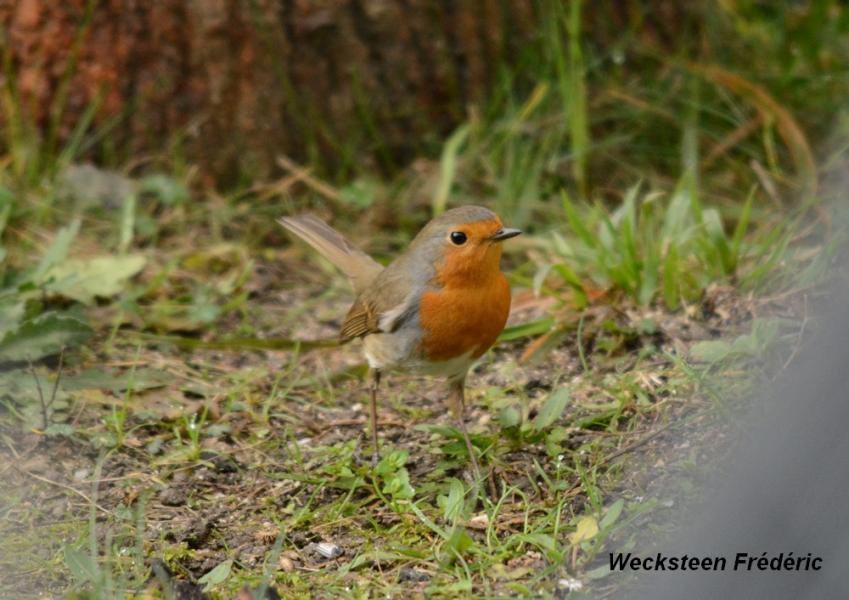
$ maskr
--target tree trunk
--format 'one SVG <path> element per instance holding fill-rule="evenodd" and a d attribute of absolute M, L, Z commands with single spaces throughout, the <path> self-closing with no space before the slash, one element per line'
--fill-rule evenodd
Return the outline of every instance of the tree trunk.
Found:
<path fill-rule="evenodd" d="M 5 122 L 18 118 L 9 107 L 23 108 L 25 121 L 49 144 L 67 144 L 81 121 L 87 132 L 86 158 L 115 163 L 153 154 L 182 158 L 221 183 L 267 176 L 275 169 L 275 157 L 283 153 L 297 161 L 321 164 L 336 172 L 364 167 L 392 171 L 437 142 L 467 117 L 469 106 L 480 105 L 507 65 L 521 76 L 532 61 L 551 60 L 541 40 L 551 6 L 564 0 L 29 0 L 0 0 L 5 90 L 0 117 Z M 682 10 L 674 0 L 614 0 L 608 3 L 585 3 L 587 30 L 602 54 L 620 40 L 623 30 L 636 26 L 661 39 L 665 23 L 677 32 Z M 85 123 L 87 110 L 93 114 L 93 123 Z M 661 16 L 652 25 L 651 12 Z"/>
<path fill-rule="evenodd" d="M 94 102 L 96 115 L 91 131 L 110 126 L 105 152 L 121 158 L 177 150 L 220 180 L 268 175 L 281 152 L 303 162 L 318 158 L 336 166 L 352 161 L 370 161 L 388 171 L 411 156 L 429 136 L 444 134 L 464 118 L 467 106 L 480 100 L 495 76 L 494 67 L 510 56 L 511 46 L 534 34 L 532 4 L 523 0 L 478 0 L 461 2 L 416 0 L 129 0 L 63 0 L 0 0 L 0 21 L 3 25 L 7 84 L 43 136 L 68 141 L 79 119 Z"/>

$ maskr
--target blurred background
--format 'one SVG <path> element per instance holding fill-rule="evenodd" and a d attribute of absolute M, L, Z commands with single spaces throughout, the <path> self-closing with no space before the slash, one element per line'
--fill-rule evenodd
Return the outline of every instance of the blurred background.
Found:
<path fill-rule="evenodd" d="M 391 594 L 605 594 L 623 584 L 603 568 L 604 551 L 643 541 L 633 529 L 664 530 L 666 510 L 700 493 L 701 470 L 728 458 L 723 449 L 746 428 L 736 410 L 757 385 L 790 366 L 819 322 L 813 316 L 845 235 L 842 194 L 849 127 L 849 8 L 842 0 L 562 1 L 217 0 L 189 2 L 0 0 L 0 463 L 0 531 L 7 551 L 0 559 L 0 593 L 91 589 L 101 597 L 175 577 L 224 598 L 260 580 L 305 594 L 315 587 Z M 471 383 L 473 431 L 501 498 L 478 506 L 458 473 L 465 452 L 451 427 L 429 426 L 443 414 L 439 386 L 401 380 L 385 407 L 391 460 L 374 476 L 358 463 L 363 368 L 355 349 L 335 347 L 334 336 L 352 298 L 343 278 L 285 235 L 273 221 L 282 214 L 314 211 L 386 264 L 433 215 L 451 205 L 484 204 L 527 233 L 507 247 L 505 262 L 514 292 L 513 312 L 500 346 L 484 358 Z M 240 505 L 254 491 L 265 500 Z"/>
<path fill-rule="evenodd" d="M 159 2 L 153 5 L 95 1 L 55 3 L 26 0 L 2 4 L 4 66 L 3 113 L 7 178 L 34 180 L 81 161 L 137 173 L 159 168 L 181 178 L 192 168 L 194 187 L 232 190 L 291 173 L 292 163 L 345 188 L 342 199 L 357 208 L 391 194 L 379 188 L 415 175 L 440 177 L 431 164 L 447 152 L 463 163 L 451 200 L 483 198 L 526 218 L 566 188 L 583 196 L 615 198 L 638 179 L 671 186 L 687 168 L 700 174 L 708 193 L 731 200 L 758 180 L 749 163 L 755 159 L 775 180 L 778 194 L 795 185 L 816 185 L 816 162 L 811 145 L 834 126 L 845 84 L 846 16 L 842 3 L 729 1 L 685 3 L 626 0 L 599 3 L 482 1 L 457 3 L 360 1 L 340 2 Z"/>

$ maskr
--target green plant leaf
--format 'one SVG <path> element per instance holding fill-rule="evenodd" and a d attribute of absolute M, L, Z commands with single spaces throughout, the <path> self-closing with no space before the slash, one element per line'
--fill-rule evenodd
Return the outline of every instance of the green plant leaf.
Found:
<path fill-rule="evenodd" d="M 625 503 L 623 499 L 619 499 L 610 506 L 601 520 L 598 527 L 603 531 L 611 527 L 619 518 L 624 508 Z"/>
<path fill-rule="evenodd" d="M 534 431 L 539 432 L 554 423 L 562 414 L 570 398 L 569 392 L 567 388 L 561 387 L 550 395 L 543 404 L 533 422 L 532 426 Z"/>
<path fill-rule="evenodd" d="M 7 361 L 34 361 L 60 352 L 63 347 L 68 348 L 77 346 L 88 340 L 92 333 L 91 327 L 79 318 L 66 314 L 50 312 L 26 321 L 15 330 L 8 332 L 0 341 L 0 362 Z"/>
<path fill-rule="evenodd" d="M 198 579 L 198 583 L 204 585 L 203 591 L 206 592 L 210 591 L 212 587 L 225 581 L 230 574 L 233 563 L 233 559 L 228 559 L 219 564 L 210 571 Z"/>
<path fill-rule="evenodd" d="M 451 478 L 449 485 L 449 492 L 447 496 L 441 495 L 437 498 L 437 502 L 443 510 L 443 518 L 448 523 L 453 523 L 462 516 L 464 507 L 464 500 L 465 490 L 463 485 L 457 478 Z"/>
<path fill-rule="evenodd" d="M 154 174 L 143 178 L 139 183 L 138 191 L 141 194 L 151 195 L 157 198 L 163 205 L 172 206 L 183 204 L 189 200 L 189 193 L 185 186 L 179 181 L 166 175 L 160 174 Z"/>
<path fill-rule="evenodd" d="M 470 548 L 474 547 L 475 543 L 473 539 L 468 533 L 465 528 L 459 526 L 454 528 L 445 546 L 459 555 L 465 554 Z"/>
<path fill-rule="evenodd" d="M 518 426 L 521 422 L 521 414 L 517 407 L 512 405 L 508 405 L 503 407 L 499 412 L 499 423 L 502 428 L 506 429 Z"/>
<path fill-rule="evenodd" d="M 148 389 L 161 387 L 174 380 L 172 375 L 159 370 L 144 368 L 137 369 L 118 374 L 102 368 L 93 368 L 63 378 L 62 387 L 67 390 L 96 389 L 108 389 L 115 393 L 131 390 L 136 392 Z"/>
<path fill-rule="evenodd" d="M 596 580 L 601 579 L 608 576 L 611 573 L 610 566 L 607 564 L 600 566 L 596 568 L 585 572 L 586 577 L 591 580 Z"/>
<path fill-rule="evenodd" d="M 53 382 L 55 381 L 47 370 L 37 367 L 35 371 L 35 378 L 29 368 L 14 369 L 0 373 L 0 400 L 9 399 L 21 408 L 22 416 L 26 417 L 26 424 L 32 427 L 43 427 L 43 421 L 40 409 L 40 399 L 43 395 L 46 402 L 50 402 L 52 393 Z M 50 406 L 49 417 L 57 410 L 68 406 L 68 393 L 64 386 L 62 381 Z M 39 394 L 39 385 L 42 390 Z"/>
<path fill-rule="evenodd" d="M 710 260 L 713 255 L 718 256 L 719 261 L 723 274 L 729 274 L 733 272 L 735 267 L 734 257 L 732 255 L 732 250 L 729 244 L 719 212 L 714 208 L 706 208 L 703 212 L 703 224 L 708 237 L 703 241 L 708 247 L 706 262 L 716 262 Z"/>
<path fill-rule="evenodd" d="M 387 476 L 403 468 L 409 457 L 409 451 L 403 450 L 394 450 L 382 457 L 375 470 L 375 473 L 380 476 Z"/>
<path fill-rule="evenodd" d="M 0 304 L 0 340 L 8 332 L 17 328 L 25 313 L 25 306 L 24 302 L 15 302 L 8 304 Z"/>
<path fill-rule="evenodd" d="M 734 266 L 735 272 L 739 263 L 743 239 L 747 230 L 750 218 L 752 205 L 757 187 L 753 186 L 748 195 L 743 207 L 732 237 L 731 246 L 731 250 L 734 261 Z"/>
<path fill-rule="evenodd" d="M 554 320 L 550 317 L 543 317 L 543 318 L 513 326 L 506 328 L 500 335 L 498 340 L 503 342 L 544 333 L 548 332 L 554 325 Z"/>
<path fill-rule="evenodd" d="M 567 217 L 567 220 L 571 230 L 588 246 L 593 247 L 597 246 L 597 237 L 586 228 L 585 224 L 585 220 L 578 212 L 573 201 L 566 190 L 564 188 L 561 192 L 562 205 Z"/>
<path fill-rule="evenodd" d="M 689 351 L 691 359 L 700 362 L 714 363 L 724 359 L 730 354 L 732 350 L 731 346 L 727 342 L 720 340 L 705 340 L 692 345 Z"/>
<path fill-rule="evenodd" d="M 80 219 L 75 219 L 70 225 L 59 230 L 35 270 L 30 277 L 32 281 L 39 284 L 44 282 L 49 271 L 55 266 L 65 260 L 71 244 L 75 238 L 79 230 L 81 222 Z"/>
<path fill-rule="evenodd" d="M 432 216 L 436 217 L 444 212 L 455 176 L 459 151 L 469 134 L 470 128 L 468 124 L 460 127 L 450 136 L 443 149 L 440 161 L 440 175 L 436 192 L 432 201 Z"/>
<path fill-rule="evenodd" d="M 410 484 L 408 471 L 404 468 L 401 468 L 387 478 L 385 485 L 383 486 L 382 493 L 390 495 L 395 500 L 408 500 L 414 497 L 415 493 L 414 489 Z"/>
<path fill-rule="evenodd" d="M 54 280 L 46 287 L 50 292 L 79 301 L 84 304 L 92 304 L 96 297 L 110 297 L 119 293 L 127 280 L 141 271 L 145 264 L 145 259 L 141 254 L 120 256 L 103 256 L 90 259 L 69 259 L 51 268 L 46 275 Z"/>
<path fill-rule="evenodd" d="M 589 301 L 581 280 L 565 263 L 559 263 L 552 266 L 555 270 L 568 285 L 570 285 L 575 293 L 575 298 L 578 308 L 582 308 L 586 306 Z"/>
<path fill-rule="evenodd" d="M 663 294 L 664 302 L 669 310 L 674 311 L 678 309 L 680 301 L 680 296 L 678 279 L 679 275 L 678 253 L 676 245 L 672 244 L 668 248 L 663 268 Z"/>
<path fill-rule="evenodd" d="M 522 541 L 531 544 L 547 552 L 554 552 L 556 549 L 556 543 L 553 537 L 547 534 L 539 533 L 533 533 L 529 534 L 521 534 L 517 537 Z"/>
<path fill-rule="evenodd" d="M 14 193 L 7 186 L 0 185 L 0 239 L 2 236 L 11 214 L 15 199 Z M 0 262 L 3 260 L 0 257 Z"/>
<path fill-rule="evenodd" d="M 85 553 L 70 546 L 65 546 L 64 553 L 65 563 L 74 578 L 80 583 L 87 583 L 96 582 L 100 576 L 100 572 L 99 565 L 94 561 L 90 555 Z"/>
<path fill-rule="evenodd" d="M 569 538 L 571 545 L 576 545 L 584 541 L 590 540 L 598 534 L 599 530 L 598 523 L 594 517 L 590 516 L 584 516 L 579 519 L 576 527 L 576 531 L 570 534 Z"/>

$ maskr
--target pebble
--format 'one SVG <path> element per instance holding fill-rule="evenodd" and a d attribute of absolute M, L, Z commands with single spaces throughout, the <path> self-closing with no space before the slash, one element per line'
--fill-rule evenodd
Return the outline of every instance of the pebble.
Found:
<path fill-rule="evenodd" d="M 399 574 L 399 582 L 424 582 L 429 581 L 430 577 L 426 572 L 409 567 L 401 567 Z"/>
<path fill-rule="evenodd" d="M 485 513 L 481 513 L 474 516 L 469 520 L 468 525 L 469 528 L 480 530 L 486 530 L 489 524 L 489 516 Z"/>
<path fill-rule="evenodd" d="M 583 584 L 580 580 L 573 578 L 569 577 L 567 578 L 563 578 L 558 580 L 558 588 L 566 590 L 570 592 L 575 591 L 579 591 L 583 588 Z"/>
<path fill-rule="evenodd" d="M 343 549 L 337 545 L 329 542 L 322 542 L 315 545 L 315 551 L 320 555 L 328 559 L 334 559 L 343 554 Z"/>

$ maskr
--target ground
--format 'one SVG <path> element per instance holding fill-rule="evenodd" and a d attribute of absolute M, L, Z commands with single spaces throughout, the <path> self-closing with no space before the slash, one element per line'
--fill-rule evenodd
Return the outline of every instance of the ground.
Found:
<path fill-rule="evenodd" d="M 573 585 L 598 598 L 622 589 L 621 577 L 606 574 L 606 553 L 657 535 L 670 511 L 695 494 L 707 468 L 717 464 L 735 434 L 734 421 L 705 376 L 708 367 L 689 351 L 700 341 L 748 336 L 754 318 L 795 312 L 780 303 L 716 284 L 697 303 L 673 312 L 603 297 L 564 318 L 565 333 L 549 346 L 522 335 L 523 327 L 545 315 L 551 301 L 518 288 L 505 340 L 481 360 L 469 378 L 468 422 L 489 479 L 477 492 L 468 477 L 465 449 L 445 410 L 444 382 L 398 375 L 387 377 L 380 409 L 381 465 L 370 469 L 363 368 L 358 346 L 280 350 L 210 349 L 194 336 L 195 349 L 178 348 L 171 337 L 117 330 L 108 341 L 109 355 L 96 352 L 64 370 L 62 388 L 71 398 L 50 419 L 70 426 L 48 435 L 5 414 L 2 423 L 2 475 L 8 482 L 0 525 L 5 543 L 0 594 L 9 597 L 52 595 L 69 589 L 142 590 L 158 598 L 160 586 L 186 582 L 177 597 L 196 597 L 204 586 L 214 597 L 231 598 L 245 585 L 269 584 L 286 597 L 561 596 Z M 314 264 L 286 253 L 258 261 L 251 285 L 249 321 L 267 339 L 332 339 L 351 298 L 341 277 L 313 269 Z M 54 361 L 31 371 L 48 395 L 59 364 Z M 244 321 L 225 322 L 207 339 L 232 337 Z M 740 386 L 723 386 L 743 394 L 750 376 L 726 371 Z M 96 365 L 100 385 L 74 387 Z M 669 497 L 670 480 L 680 492 Z"/>

